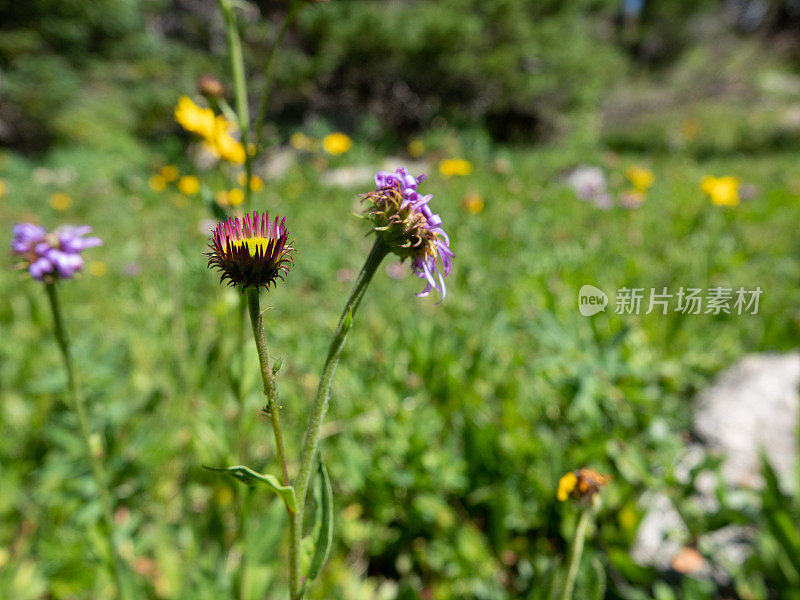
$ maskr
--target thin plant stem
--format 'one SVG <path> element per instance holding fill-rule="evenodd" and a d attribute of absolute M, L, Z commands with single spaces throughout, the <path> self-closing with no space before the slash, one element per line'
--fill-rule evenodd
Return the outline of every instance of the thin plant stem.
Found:
<path fill-rule="evenodd" d="M 580 563 L 584 547 L 586 532 L 592 516 L 593 512 L 592 508 L 586 508 L 582 509 L 576 529 L 565 581 L 561 596 L 561 600 L 571 600 Z"/>
<path fill-rule="evenodd" d="M 266 411 L 270 418 L 275 439 L 276 450 L 281 467 L 283 485 L 290 485 L 287 463 L 279 412 L 278 395 L 275 375 L 270 369 L 264 333 L 258 289 L 251 288 L 246 291 L 250 318 L 254 338 L 257 349 L 264 391 L 267 401 Z M 299 547 L 290 543 L 289 551 L 290 571 L 290 590 L 299 587 L 299 582 L 296 578 L 300 571 L 299 560 Z M 294 540 L 297 524 L 297 514 L 291 512 L 287 506 L 287 510 L 290 532 L 290 540 Z"/>
<path fill-rule="evenodd" d="M 252 168 L 252 156 L 249 148 L 250 136 L 250 118 L 244 60 L 241 40 L 233 8 L 229 0 L 218 0 L 226 25 L 226 34 L 233 78 L 236 110 L 241 137 L 241 142 L 245 151 L 245 159 L 244 163 L 246 178 L 244 188 L 245 206 L 250 207 Z"/>
<path fill-rule="evenodd" d="M 264 81 L 260 103 L 256 118 L 254 130 L 256 145 L 256 153 L 259 153 L 260 143 L 263 133 L 263 129 L 266 119 L 276 56 L 284 38 L 289 28 L 296 19 L 300 9 L 302 2 L 298 0 L 293 0 L 279 29 L 274 40 L 269 49 L 265 60 L 264 73 Z"/>
<path fill-rule="evenodd" d="M 103 514 L 103 528 L 108 542 L 112 560 L 112 571 L 117 587 L 118 596 L 123 599 L 129 597 L 123 574 L 123 569 L 114 534 L 113 506 L 107 483 L 107 479 L 102 459 L 102 448 L 93 448 L 91 431 L 84 401 L 76 376 L 71 356 L 69 341 L 64 323 L 55 282 L 47 282 L 45 286 L 53 317 L 55 337 L 61 353 L 67 375 L 69 393 L 73 407 L 78 417 L 80 432 L 87 453 L 90 459 L 93 474 L 100 498 Z"/>
<path fill-rule="evenodd" d="M 298 508 L 297 523 L 291 544 L 298 553 L 302 539 L 302 529 L 305 501 L 316 456 L 323 421 L 328 408 L 333 378 L 354 316 L 377 269 L 389 251 L 382 239 L 378 236 L 357 278 L 338 323 L 335 333 L 331 342 L 321 376 L 308 426 L 305 433 L 301 457 L 300 469 L 294 486 Z M 293 586 L 291 596 L 293 600 L 301 599 L 303 591 L 299 588 Z M 300 581 L 299 565 L 294 565 L 297 570 L 293 578 L 295 582 Z"/>

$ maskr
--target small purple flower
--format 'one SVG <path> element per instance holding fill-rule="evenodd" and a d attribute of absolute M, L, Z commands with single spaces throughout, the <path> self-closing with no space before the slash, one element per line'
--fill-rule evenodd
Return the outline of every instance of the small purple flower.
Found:
<path fill-rule="evenodd" d="M 380 171 L 375 175 L 376 190 L 363 196 L 371 205 L 363 215 L 372 222 L 374 231 L 383 238 L 392 252 L 403 260 L 410 258 L 413 273 L 426 281 L 426 287 L 417 296 L 426 297 L 432 289 L 440 293 L 443 300 L 447 294 L 444 279 L 451 271 L 453 254 L 448 236 L 442 227 L 443 222 L 440 216 L 432 212 L 429 203 L 434 196 L 420 194 L 417 187 L 425 178 L 424 174 L 417 177 L 412 176 L 406 168 L 399 168 L 394 172 Z"/>
<path fill-rule="evenodd" d="M 242 219 L 229 217 L 217 225 L 209 241 L 208 267 L 217 269 L 221 272 L 220 283 L 228 279 L 229 285 L 241 287 L 243 291 L 249 287 L 259 288 L 263 286 L 267 289 L 279 279 L 283 280 L 293 262 L 291 253 L 294 249 L 288 239 L 288 232 L 285 226 L 285 219 L 279 220 L 278 215 L 270 225 L 269 214 L 255 211 L 251 215 L 246 213 Z"/>
<path fill-rule="evenodd" d="M 13 229 L 11 244 L 12 254 L 22 259 L 22 264 L 26 266 L 31 276 L 38 280 L 51 281 L 57 278 L 70 278 L 84 266 L 80 253 L 86 249 L 102 245 L 102 241 L 96 237 L 83 237 L 93 230 L 88 226 L 77 227 L 71 226 L 64 226 L 48 233 L 44 227 L 26 223 L 18 223 Z"/>

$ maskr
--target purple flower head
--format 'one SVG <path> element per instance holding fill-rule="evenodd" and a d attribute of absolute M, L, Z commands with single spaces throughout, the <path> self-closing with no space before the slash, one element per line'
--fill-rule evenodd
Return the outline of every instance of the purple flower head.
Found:
<path fill-rule="evenodd" d="M 13 228 L 11 244 L 12 255 L 19 257 L 31 276 L 38 280 L 50 282 L 57 278 L 70 278 L 83 267 L 83 260 L 80 255 L 83 250 L 102 245 L 102 241 L 96 237 L 83 237 L 93 230 L 88 226 L 75 227 L 71 226 L 64 226 L 48 233 L 44 227 L 26 223 L 19 223 Z"/>
<path fill-rule="evenodd" d="M 419 194 L 418 185 L 425 180 L 425 174 L 414 178 L 406 168 L 399 168 L 394 172 L 380 171 L 375 176 L 376 190 L 363 195 L 363 200 L 370 204 L 364 215 L 372 223 L 374 231 L 383 238 L 392 252 L 404 260 L 408 258 L 415 274 L 426 281 L 426 287 L 417 296 L 425 297 L 433 290 L 439 291 L 443 300 L 447 294 L 444 279 L 451 271 L 454 255 L 450 248 L 449 237 L 443 229 L 441 216 L 432 212 L 429 203 L 434 196 Z"/>
<path fill-rule="evenodd" d="M 271 226 L 268 213 L 260 214 L 255 210 L 252 215 L 246 214 L 243 219 L 228 217 L 225 221 L 218 223 L 209 241 L 208 267 L 217 269 L 221 272 L 220 283 L 228 279 L 229 285 L 241 287 L 243 291 L 249 287 L 258 287 L 263 286 L 268 289 L 270 285 L 277 283 L 277 279 L 283 279 L 293 261 L 291 253 L 294 249 L 288 241 L 288 232 L 285 226 L 285 219 L 281 220 L 276 216 Z"/>

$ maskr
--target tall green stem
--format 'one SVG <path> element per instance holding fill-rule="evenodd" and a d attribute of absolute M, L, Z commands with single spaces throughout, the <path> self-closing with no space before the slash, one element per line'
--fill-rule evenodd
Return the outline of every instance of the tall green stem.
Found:
<path fill-rule="evenodd" d="M 562 589 L 561 600 L 571 600 L 578 571 L 584 547 L 586 531 L 591 519 L 593 512 L 592 508 L 583 508 L 577 525 L 569 562 L 567 574 L 563 590 Z"/>
<path fill-rule="evenodd" d="M 300 549 L 305 501 L 316 456 L 322 424 L 328 408 L 332 382 L 339 359 L 355 314 L 370 282 L 380 264 L 389 251 L 382 239 L 376 235 L 376 240 L 359 274 L 339 320 L 337 328 L 330 345 L 318 387 L 308 426 L 305 433 L 301 457 L 301 466 L 294 486 L 298 507 L 297 524 L 291 544 L 296 550 Z M 294 586 L 291 591 L 293 600 L 298 600 L 302 595 L 302 590 Z M 297 570 L 294 577 L 295 581 L 300 581 L 299 565 L 294 565 Z"/>
<path fill-rule="evenodd" d="M 261 100 L 258 111 L 254 131 L 256 141 L 260 142 L 263 132 L 267 112 L 276 55 L 289 28 L 296 18 L 303 0 L 293 0 L 271 46 L 265 59 L 264 78 Z M 256 152 L 258 152 L 258 143 Z"/>
<path fill-rule="evenodd" d="M 236 109 L 238 124 L 241 134 L 241 142 L 245 151 L 245 169 L 246 181 L 244 186 L 245 206 L 249 207 L 250 203 L 252 171 L 252 156 L 249 148 L 250 136 L 250 117 L 242 45 L 236 20 L 230 0 L 218 0 L 226 25 L 226 34 L 233 77 Z"/>
<path fill-rule="evenodd" d="M 83 440 L 86 452 L 90 458 L 93 474 L 100 498 L 103 514 L 103 529 L 108 541 L 112 562 L 112 570 L 116 583 L 119 597 L 126 598 L 128 594 L 123 574 L 123 567 L 114 536 L 113 505 L 107 484 L 107 479 L 102 460 L 102 446 L 95 448 L 92 442 L 91 431 L 84 402 L 75 373 L 71 355 L 68 337 L 64 323 L 55 282 L 48 282 L 45 286 L 53 316 L 55 337 L 61 352 L 67 375 L 69 392 L 73 407 L 78 417 L 81 436 Z"/>
<path fill-rule="evenodd" d="M 279 413 L 278 396 L 275 374 L 270 370 L 260 307 L 259 293 L 257 289 L 249 288 L 247 292 L 248 307 L 253 334 L 258 354 L 264 392 L 267 399 L 266 411 L 269 415 L 272 425 L 275 440 L 276 450 L 281 467 L 283 485 L 290 485 L 287 463 Z M 290 542 L 290 589 L 296 589 L 300 584 L 297 578 L 300 571 L 299 564 L 299 547 Z M 287 508 L 290 532 L 290 540 L 294 539 L 297 526 L 297 515 Z"/>

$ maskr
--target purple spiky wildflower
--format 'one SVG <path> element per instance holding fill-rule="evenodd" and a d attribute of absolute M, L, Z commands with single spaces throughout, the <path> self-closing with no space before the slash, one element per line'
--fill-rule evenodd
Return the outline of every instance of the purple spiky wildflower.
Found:
<path fill-rule="evenodd" d="M 246 213 L 242 219 L 230 217 L 217 224 L 209 241 L 208 267 L 219 269 L 221 282 L 228 280 L 228 285 L 241 287 L 242 291 L 251 287 L 258 288 L 262 286 L 268 289 L 278 279 L 283 280 L 293 262 L 291 253 L 294 249 L 288 241 L 288 232 L 285 226 L 285 219 L 281 220 L 276 216 L 271 226 L 268 212 L 261 214 L 255 210 L 251 215 Z"/>
<path fill-rule="evenodd" d="M 92 231 L 91 226 L 63 226 L 49 233 L 44 227 L 28 223 L 18 223 L 13 229 L 11 244 L 12 254 L 21 259 L 21 263 L 36 280 L 50 282 L 57 278 L 70 278 L 83 267 L 83 260 L 79 253 L 86 249 L 102 245 L 102 241 L 96 237 L 83 237 Z"/>
<path fill-rule="evenodd" d="M 429 203 L 434 196 L 420 194 L 417 187 L 425 178 L 424 174 L 417 177 L 412 176 L 406 168 L 399 168 L 394 172 L 380 171 L 375 176 L 376 190 L 363 195 L 363 200 L 371 203 L 363 215 L 372 222 L 374 232 L 383 238 L 389 249 L 403 261 L 409 257 L 414 274 L 426 281 L 426 287 L 416 296 L 427 297 L 432 289 L 438 291 L 443 301 L 447 293 L 444 278 L 450 273 L 454 254 L 450 249 L 449 237 L 442 227 L 442 219 L 430 209 Z"/>

